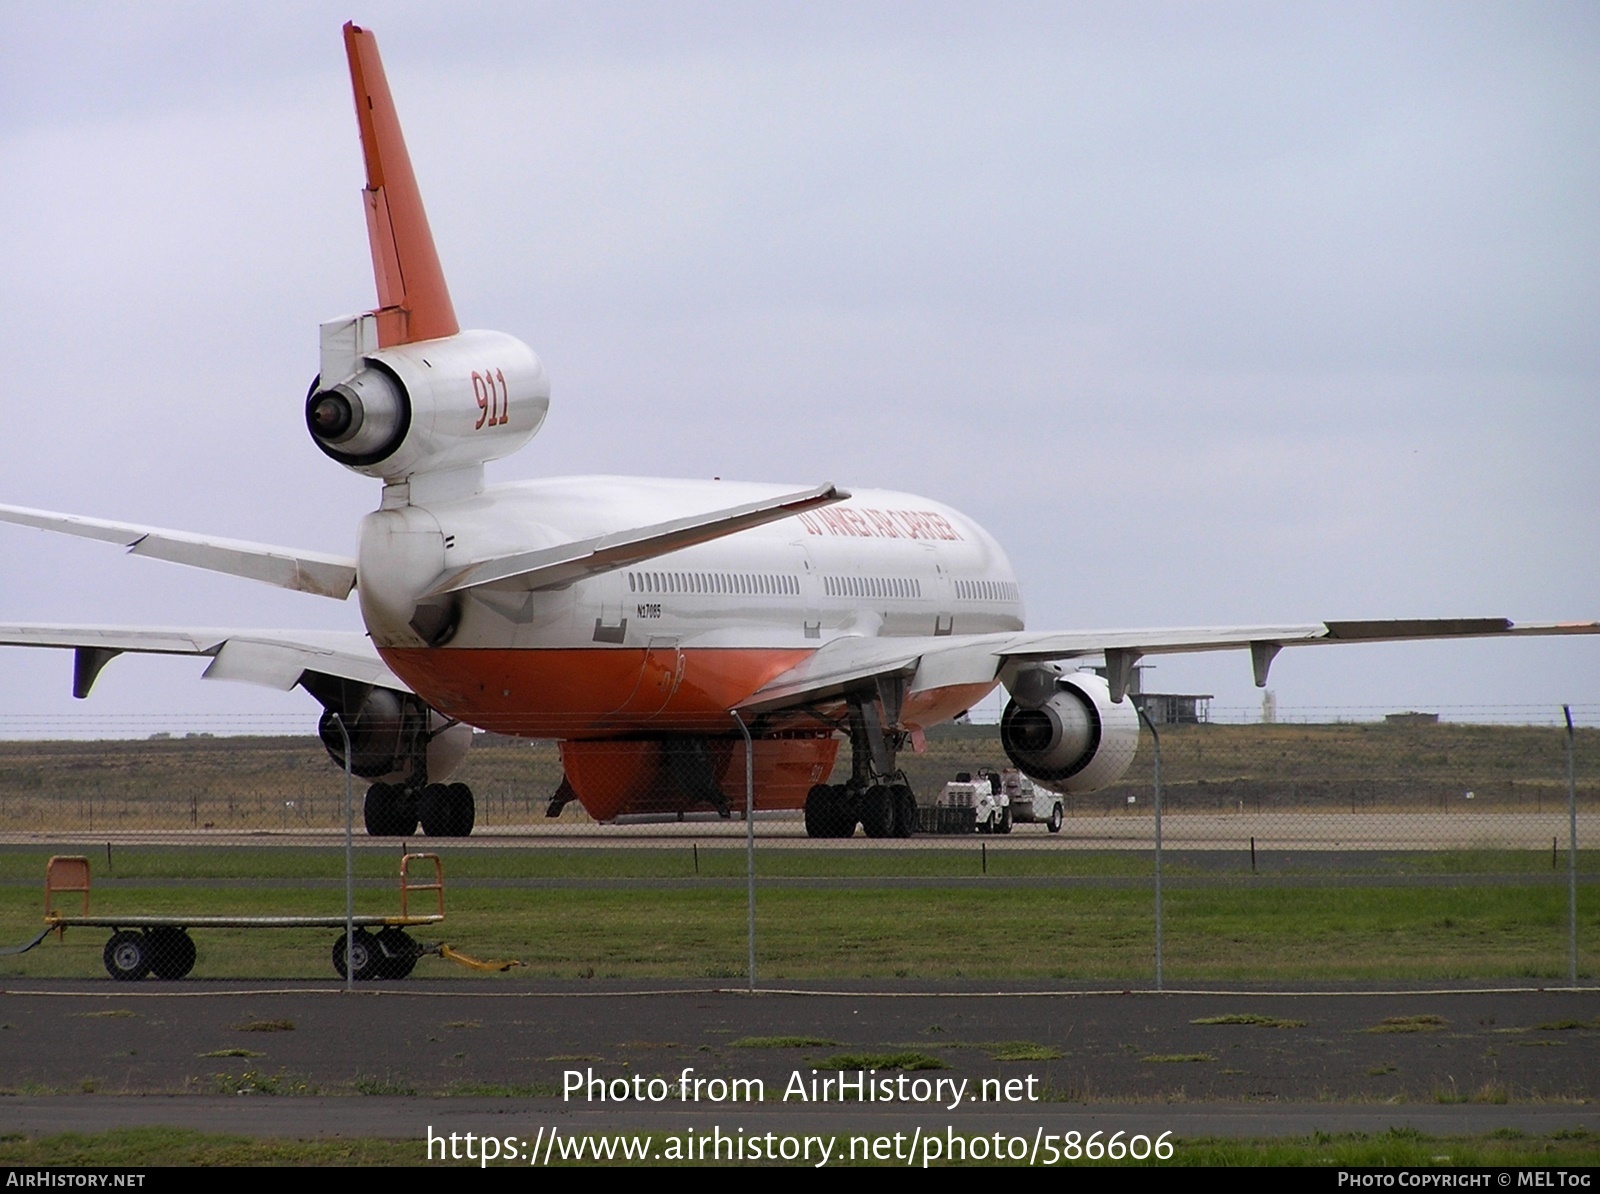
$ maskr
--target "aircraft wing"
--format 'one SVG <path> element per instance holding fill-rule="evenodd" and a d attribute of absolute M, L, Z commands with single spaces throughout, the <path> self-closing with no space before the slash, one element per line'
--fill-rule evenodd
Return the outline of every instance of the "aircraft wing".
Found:
<path fill-rule="evenodd" d="M 1104 659 L 1113 701 L 1123 699 L 1135 663 L 1143 656 L 1237 649 L 1250 651 L 1256 684 L 1264 687 L 1272 660 L 1283 647 L 1530 635 L 1600 634 L 1600 622 L 1517 623 L 1505 618 L 1334 621 L 1297 625 L 1048 632 L 1006 632 L 967 636 L 847 637 L 828 643 L 796 667 L 774 679 L 741 704 L 740 711 L 757 714 L 834 699 L 879 679 L 907 678 L 910 691 L 993 682 L 1010 663 Z"/>
<path fill-rule="evenodd" d="M 64 648 L 74 650 L 73 696 L 86 697 L 104 665 L 121 653 L 140 653 L 207 657 L 211 660 L 202 678 L 244 681 L 287 691 L 302 683 L 314 690 L 318 676 L 407 692 L 411 690 L 390 671 L 365 635 L 355 632 L 281 631 L 240 631 L 193 629 L 161 629 L 27 624 L 0 626 L 0 645 Z"/>
<path fill-rule="evenodd" d="M 554 589 L 589 576 L 600 574 L 786 518 L 804 511 L 846 500 L 851 494 L 829 483 L 808 490 L 547 548 L 481 560 L 440 574 L 421 596 L 422 600 L 472 588 L 513 585 L 520 590 Z"/>
<path fill-rule="evenodd" d="M 260 581 L 280 587 L 343 600 L 356 587 L 356 561 L 348 558 L 293 549 L 0 504 L 0 521 L 119 544 L 135 554 Z"/>

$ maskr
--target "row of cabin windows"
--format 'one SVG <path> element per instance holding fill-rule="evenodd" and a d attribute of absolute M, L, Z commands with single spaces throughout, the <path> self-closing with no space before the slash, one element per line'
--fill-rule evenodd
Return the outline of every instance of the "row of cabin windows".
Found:
<path fill-rule="evenodd" d="M 776 574 L 731 574 L 688 572 L 628 572 L 630 592 L 641 593 L 756 595 L 800 595 L 799 582 L 796 576 Z"/>
<path fill-rule="evenodd" d="M 1019 587 L 1014 582 L 1000 582 L 985 580 L 957 580 L 955 583 L 957 599 L 1005 601 L 1020 601 Z"/>
<path fill-rule="evenodd" d="M 652 571 L 627 573 L 631 593 L 754 595 L 800 595 L 799 577 L 780 574 L 736 574 Z M 920 579 L 897 577 L 824 576 L 825 595 L 837 597 L 896 598 L 921 598 Z M 957 598 L 975 600 L 1016 601 L 1020 599 L 1018 586 L 1011 582 L 956 580 L 955 585 Z"/>
<path fill-rule="evenodd" d="M 826 595 L 852 597 L 885 597 L 916 598 L 921 597 L 920 580 L 913 578 L 828 576 L 824 578 Z"/>

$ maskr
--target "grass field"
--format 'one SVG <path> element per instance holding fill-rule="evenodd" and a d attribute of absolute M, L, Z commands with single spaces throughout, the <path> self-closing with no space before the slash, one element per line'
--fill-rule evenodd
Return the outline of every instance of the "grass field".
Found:
<path fill-rule="evenodd" d="M 1187 823 L 1197 827 L 1164 860 L 1165 973 L 1168 981 L 1559 980 L 1567 973 L 1565 734 L 1545 727 L 1340 725 L 1166 727 L 1161 740 L 1170 846 Z M 1067 831 L 1053 837 L 1030 825 L 1009 836 L 914 842 L 915 850 L 789 841 L 757 850 L 759 979 L 879 977 L 1141 982 L 1153 973 L 1153 857 L 1148 845 L 1152 752 L 1148 736 L 1127 778 L 1107 792 L 1072 799 Z M 43 864 L 51 852 L 88 852 L 94 869 L 96 913 L 325 915 L 342 911 L 343 850 L 273 845 L 273 832 L 339 824 L 342 780 L 313 738 L 197 738 L 0 743 L 0 831 L 19 844 L 34 834 L 73 833 L 93 846 L 0 845 L 0 938 L 20 943 L 39 929 Z M 741 979 L 745 974 L 745 853 L 716 827 L 677 826 L 655 841 L 591 823 L 574 804 L 553 824 L 592 834 L 585 848 L 557 845 L 475 849 L 440 843 L 451 885 L 443 937 L 474 955 L 519 958 L 543 977 Z M 554 744 L 480 736 L 462 774 L 477 792 L 480 825 L 546 825 L 542 807 L 561 774 Z M 197 931 L 197 977 L 329 979 L 329 932 Z M 914 784 L 926 792 L 959 771 L 1005 764 L 993 727 L 971 726 L 931 734 L 927 752 L 901 756 Z M 102 979 L 103 931 L 82 930 L 0 963 L 0 975 Z M 1578 856 L 1580 969 L 1600 971 L 1600 854 L 1588 840 Z M 394 912 L 397 848 L 363 842 L 357 853 L 359 911 Z M 207 828 L 261 836 L 259 846 L 160 847 L 105 844 L 123 831 Z M 1600 804 L 1600 730 L 1577 735 L 1577 779 L 1584 834 Z M 1369 833 L 1398 809 L 1419 840 L 1385 844 Z M 470 976 L 426 959 L 419 973 Z"/>
<path fill-rule="evenodd" d="M 1171 811 L 1307 809 L 1361 811 L 1464 808 L 1468 790 L 1475 810 L 1546 813 L 1566 808 L 1565 733 L 1549 728 L 1444 724 L 1421 726 L 1352 723 L 1329 725 L 1199 725 L 1166 727 L 1161 738 L 1165 798 Z M 211 737 L 132 740 L 0 742 L 0 826 L 7 832 L 217 828 L 267 831 L 342 824 L 343 779 L 313 737 Z M 481 825 L 537 824 L 562 775 L 555 745 L 480 734 L 459 777 L 475 789 Z M 993 726 L 950 726 L 930 733 L 926 753 L 904 752 L 899 760 L 918 791 L 934 791 L 958 772 L 1008 766 Z M 1129 796 L 1146 800 L 1151 789 L 1153 753 L 1147 733 L 1129 774 L 1107 791 L 1070 799 L 1068 815 L 1104 815 L 1126 808 Z M 1576 751 L 1579 798 L 1583 808 L 1600 806 L 1600 730 L 1579 730 Z M 579 825 L 588 820 L 575 803 L 562 814 L 561 823 Z M 849 755 L 843 750 L 835 779 L 843 779 Z"/>
<path fill-rule="evenodd" d="M 991 850 L 983 874 L 971 849 L 906 853 L 867 850 L 797 851 L 766 854 L 755 907 L 760 981 L 868 977 L 1137 982 L 1151 975 L 1155 937 L 1147 856 Z M 1312 885 L 1239 875 L 1220 882 L 1195 865 L 1191 884 L 1178 865 L 1163 899 L 1167 982 L 1559 980 L 1566 975 L 1566 890 L 1543 870 L 1487 876 L 1494 880 L 1381 883 L 1361 874 Z M 474 956 L 521 959 L 531 975 L 554 978 L 744 978 L 746 907 L 742 851 L 669 849 L 460 851 L 448 856 L 447 922 L 435 934 Z M 108 870 L 97 857 L 93 911 L 100 915 L 325 915 L 342 913 L 343 851 L 315 848 L 116 848 Z M 332 932 L 324 930 L 197 930 L 197 977 L 331 979 Z M 41 925 L 41 881 L 48 848 L 0 848 L 0 923 L 9 942 L 30 938 Z M 0 976 L 105 979 L 100 954 L 108 931 L 76 928 L 27 954 L 0 960 Z M 396 912 L 394 850 L 359 850 L 357 912 Z M 1587 880 L 1580 889 L 1580 968 L 1592 975 L 1600 961 L 1600 885 Z M 1426 856 L 1439 873 L 1507 865 L 1495 856 Z M 417 973 L 489 981 L 435 960 L 425 960 Z"/>

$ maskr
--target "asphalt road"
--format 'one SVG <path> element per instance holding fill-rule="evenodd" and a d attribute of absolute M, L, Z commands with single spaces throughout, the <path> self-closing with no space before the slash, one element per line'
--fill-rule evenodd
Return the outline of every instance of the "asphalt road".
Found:
<path fill-rule="evenodd" d="M 1600 991 L 1533 990 L 1270 993 L 1092 991 L 996 995 L 974 988 L 762 992 L 567 983 L 414 980 L 347 993 L 308 983 L 268 989 L 235 983 L 16 982 L 0 1000 L 0 1132 L 92 1131 L 148 1123 L 271 1136 L 366 1135 L 419 1139 L 443 1131 L 533 1135 L 539 1127 L 727 1131 L 1009 1131 L 1172 1131 L 1181 1137 L 1298 1135 L 1407 1126 L 1442 1135 L 1516 1128 L 1534 1135 L 1573 1127 L 1600 1132 Z M 794 1086 L 867 1068 L 894 1082 L 884 1099 L 796 1098 Z M 761 1082 L 765 1099 L 734 1098 L 732 1079 Z M 584 1085 L 563 1099 L 568 1070 Z"/>

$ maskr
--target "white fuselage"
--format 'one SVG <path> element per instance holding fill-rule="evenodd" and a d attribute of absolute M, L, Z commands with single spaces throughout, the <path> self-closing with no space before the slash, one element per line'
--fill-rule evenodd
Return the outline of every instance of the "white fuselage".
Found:
<path fill-rule="evenodd" d="M 1024 624 L 1020 589 L 1005 553 L 981 527 L 945 505 L 890 491 L 859 491 L 846 501 L 552 589 L 479 588 L 462 597 L 448 640 L 433 647 L 413 623 L 417 596 L 435 576 L 461 562 L 550 547 L 791 492 L 783 486 L 600 476 L 505 484 L 456 500 L 380 509 L 364 519 L 360 543 L 358 592 L 372 639 L 396 672 L 436 708 L 474 724 L 500 719 L 514 707 L 527 718 L 603 715 L 625 708 L 652 653 L 671 652 L 668 699 L 650 712 L 653 725 L 670 716 L 678 687 L 703 690 L 726 710 L 819 647 L 841 636 L 948 635 L 1020 630 Z M 566 691 L 567 702 L 525 690 L 513 705 L 509 684 L 528 685 L 530 665 L 540 677 L 535 687 Z M 689 700 L 682 711 L 697 716 L 710 711 L 703 701 Z M 607 685 L 631 691 L 594 691 Z"/>

